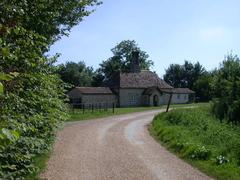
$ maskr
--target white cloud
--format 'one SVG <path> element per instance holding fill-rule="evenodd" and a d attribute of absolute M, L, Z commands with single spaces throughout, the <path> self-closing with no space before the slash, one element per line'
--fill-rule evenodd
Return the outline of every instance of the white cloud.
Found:
<path fill-rule="evenodd" d="M 226 29 L 225 29 L 221 27 L 215 27 L 211 28 L 207 28 L 200 31 L 200 38 L 204 40 L 220 40 L 225 37 L 226 37 L 227 34 Z"/>

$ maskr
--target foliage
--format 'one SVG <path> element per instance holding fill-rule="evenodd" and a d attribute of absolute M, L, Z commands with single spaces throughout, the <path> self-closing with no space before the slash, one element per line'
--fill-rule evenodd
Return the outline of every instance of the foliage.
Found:
<path fill-rule="evenodd" d="M 113 56 L 108 59 L 100 64 L 100 67 L 97 72 L 99 73 L 98 77 L 104 77 L 104 81 L 110 78 L 115 74 L 119 72 L 129 72 L 130 70 L 131 65 L 132 53 L 134 51 L 139 51 L 140 68 L 143 69 L 148 69 L 153 65 L 153 61 L 149 60 L 149 56 L 146 52 L 141 50 L 137 43 L 133 40 L 124 40 L 118 44 L 112 49 L 111 50 L 113 54 Z M 101 80 L 101 78 L 97 78 L 96 80 Z M 99 81 L 94 83 L 99 84 Z"/>
<path fill-rule="evenodd" d="M 196 92 L 195 96 L 199 98 L 200 101 L 207 102 L 212 99 L 211 87 L 211 83 L 213 79 L 214 72 L 206 72 L 197 79 L 193 86 L 193 90 Z"/>
<path fill-rule="evenodd" d="M 95 0 L 85 0 L 81 1 L 75 0 L 68 1 L 62 0 L 53 1 L 45 0 L 32 1 L 28 0 L 19 1 L 15 0 L 10 1 L 4 0 L 0 2 L 0 84 L 0 167 L 0 179 L 24 179 L 24 176 L 39 171 L 34 162 L 35 157 L 44 153 L 49 150 L 56 129 L 67 117 L 66 112 L 66 108 L 63 102 L 64 98 L 64 94 L 62 82 L 54 72 L 53 65 L 57 57 L 48 58 L 44 55 L 48 50 L 50 45 L 63 35 L 66 35 L 72 27 L 82 20 L 82 18 L 91 12 L 88 7 L 99 3 Z"/>
<path fill-rule="evenodd" d="M 211 151 L 204 146 L 200 146 L 199 145 L 196 147 L 192 149 L 194 150 L 190 153 L 190 157 L 191 159 L 200 160 L 208 160 L 211 154 Z"/>
<path fill-rule="evenodd" d="M 214 176 L 219 179 L 238 179 L 240 175 L 239 168 L 239 164 L 240 132 L 238 127 L 233 127 L 225 123 L 220 123 L 211 113 L 210 106 L 203 106 L 199 108 L 173 110 L 168 113 L 163 113 L 156 116 L 153 121 L 150 130 L 153 135 L 170 149 L 176 152 L 181 157 L 187 160 L 210 175 Z"/>
<path fill-rule="evenodd" d="M 54 75 L 38 73 L 33 74 L 27 73 L 29 74 L 21 74 L 16 80 L 18 83 L 12 93 L 7 91 L 3 99 L 4 103 L 1 108 L 1 119 L 2 127 L 11 131 L 13 131 L 20 135 L 17 141 L 12 141 L 7 144 L 4 144 L 0 152 L 1 156 L 0 157 L 2 177 L 6 179 L 13 177 L 20 177 L 38 170 L 34 165 L 34 158 L 38 155 L 44 153 L 48 150 L 56 129 L 61 122 L 66 119 L 66 110 L 65 106 L 62 102 L 63 91 L 59 84 L 60 82 L 56 76 Z"/>
<path fill-rule="evenodd" d="M 213 113 L 221 120 L 226 119 L 229 121 L 227 122 L 232 122 L 236 124 L 240 122 L 240 68 L 240 61 L 237 55 L 229 54 L 223 62 L 221 66 L 214 77 L 212 84 L 213 94 L 215 99 L 213 100 L 212 109 Z"/>
<path fill-rule="evenodd" d="M 93 79 L 94 75 L 94 72 L 92 67 L 87 67 L 85 63 L 82 61 L 81 61 L 77 63 L 73 62 L 67 62 L 66 64 L 62 64 L 57 67 L 57 71 L 60 76 L 61 79 L 66 83 L 70 84 L 74 86 L 91 86 L 92 84 Z"/>
<path fill-rule="evenodd" d="M 198 62 L 194 64 L 188 61 L 185 61 L 183 65 L 175 64 L 171 64 L 167 70 L 164 76 L 164 80 L 172 86 L 178 88 L 188 88 L 192 89 L 194 84 L 199 77 L 205 73 L 205 69 L 201 66 L 199 62 Z"/>
<path fill-rule="evenodd" d="M 220 165 L 224 164 L 229 163 L 229 160 L 225 157 L 221 155 L 220 154 L 217 158 L 216 156 L 216 162 L 219 166 Z"/>
<path fill-rule="evenodd" d="M 194 90 L 196 93 L 196 97 L 198 97 L 200 101 L 207 101 L 210 99 L 209 80 L 209 75 L 199 62 L 198 62 L 194 64 L 188 61 L 185 61 L 183 65 L 175 64 L 171 64 L 166 71 L 165 75 L 164 76 L 164 80 L 172 86 L 176 88 L 188 88 Z"/>
<path fill-rule="evenodd" d="M 104 75 L 105 74 L 102 74 L 100 69 L 97 69 L 94 73 L 92 84 L 92 86 L 97 87 L 102 86 L 103 83 L 105 78 Z"/>
<path fill-rule="evenodd" d="M 87 16 L 95 9 L 90 9 L 90 7 L 100 4 L 100 2 L 96 0 L 81 0 L 83 1 L 75 0 L 68 0 L 70 1 L 62 0 L 36 0 L 38 1 L 24 0 L 21 1 L 17 0 L 2 0 L 0 4 L 0 17 L 4 17 L 0 19 L 0 23 L 8 27 L 12 27 L 18 25 L 25 29 L 30 31 L 35 32 L 42 36 L 47 40 L 48 44 L 51 44 L 57 40 L 63 35 L 67 35 L 72 27 L 76 25 L 83 20 L 83 17 Z"/>
<path fill-rule="evenodd" d="M 124 71 L 129 71 L 130 69 L 131 62 L 132 58 L 132 52 L 134 51 L 138 51 L 139 53 L 139 57 L 140 65 L 141 69 L 149 69 L 153 64 L 153 62 L 147 58 L 149 58 L 149 55 L 139 47 L 137 43 L 133 40 L 125 40 L 123 41 L 122 41 L 118 44 L 112 49 L 111 50 L 113 54 L 113 57 L 119 58 L 121 60 L 122 64 L 121 70 Z"/>
<path fill-rule="evenodd" d="M 0 81 L 0 95 L 3 94 L 4 90 L 3 85 Z"/>

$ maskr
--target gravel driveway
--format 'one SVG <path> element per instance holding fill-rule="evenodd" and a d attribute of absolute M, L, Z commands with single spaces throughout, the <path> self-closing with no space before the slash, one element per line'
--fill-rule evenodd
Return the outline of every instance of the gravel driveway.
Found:
<path fill-rule="evenodd" d="M 147 129 L 147 124 L 149 124 L 155 115 L 161 111 L 154 111 L 150 111 L 117 116 L 108 118 L 104 118 L 100 120 L 94 120 L 70 123 L 65 126 L 65 128 L 58 133 L 57 140 L 55 144 L 53 153 L 48 163 L 47 169 L 40 177 L 44 179 L 55 180 L 142 180 L 153 180 L 157 179 L 168 180 L 190 180 L 211 179 L 175 156 L 166 150 L 151 137 Z"/>

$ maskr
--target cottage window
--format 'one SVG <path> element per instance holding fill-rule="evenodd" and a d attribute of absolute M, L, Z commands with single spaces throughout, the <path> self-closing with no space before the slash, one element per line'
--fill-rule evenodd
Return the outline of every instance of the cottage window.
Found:
<path fill-rule="evenodd" d="M 128 95 L 129 100 L 129 104 L 132 105 L 136 105 L 137 104 L 139 95 L 138 94 L 130 93 Z"/>
<path fill-rule="evenodd" d="M 181 95 L 179 94 L 178 93 L 177 98 L 180 99 Z"/>

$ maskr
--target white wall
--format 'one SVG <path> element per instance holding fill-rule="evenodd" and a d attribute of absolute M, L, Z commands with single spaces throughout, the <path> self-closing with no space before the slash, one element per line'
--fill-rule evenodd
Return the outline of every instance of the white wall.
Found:
<path fill-rule="evenodd" d="M 120 107 L 130 107 L 140 106 L 144 105 L 142 103 L 142 94 L 144 90 L 145 89 L 120 89 L 119 92 L 119 101 Z"/>
<path fill-rule="evenodd" d="M 117 97 L 115 95 L 101 94 L 98 94 L 94 95 L 82 95 L 82 103 L 87 103 L 91 104 L 98 103 L 108 103 L 110 104 L 115 103 L 116 105 L 117 101 Z"/>
<path fill-rule="evenodd" d="M 153 106 L 154 104 L 153 99 L 154 101 L 154 96 L 157 95 L 159 99 L 159 104 L 157 105 L 163 105 L 167 104 L 170 96 L 168 95 L 170 94 L 160 93 L 156 88 L 156 91 L 155 89 L 153 93 L 150 97 L 150 106 Z"/>
<path fill-rule="evenodd" d="M 189 102 L 189 95 L 187 94 L 173 94 L 171 103 L 174 104 L 184 104 Z"/>

